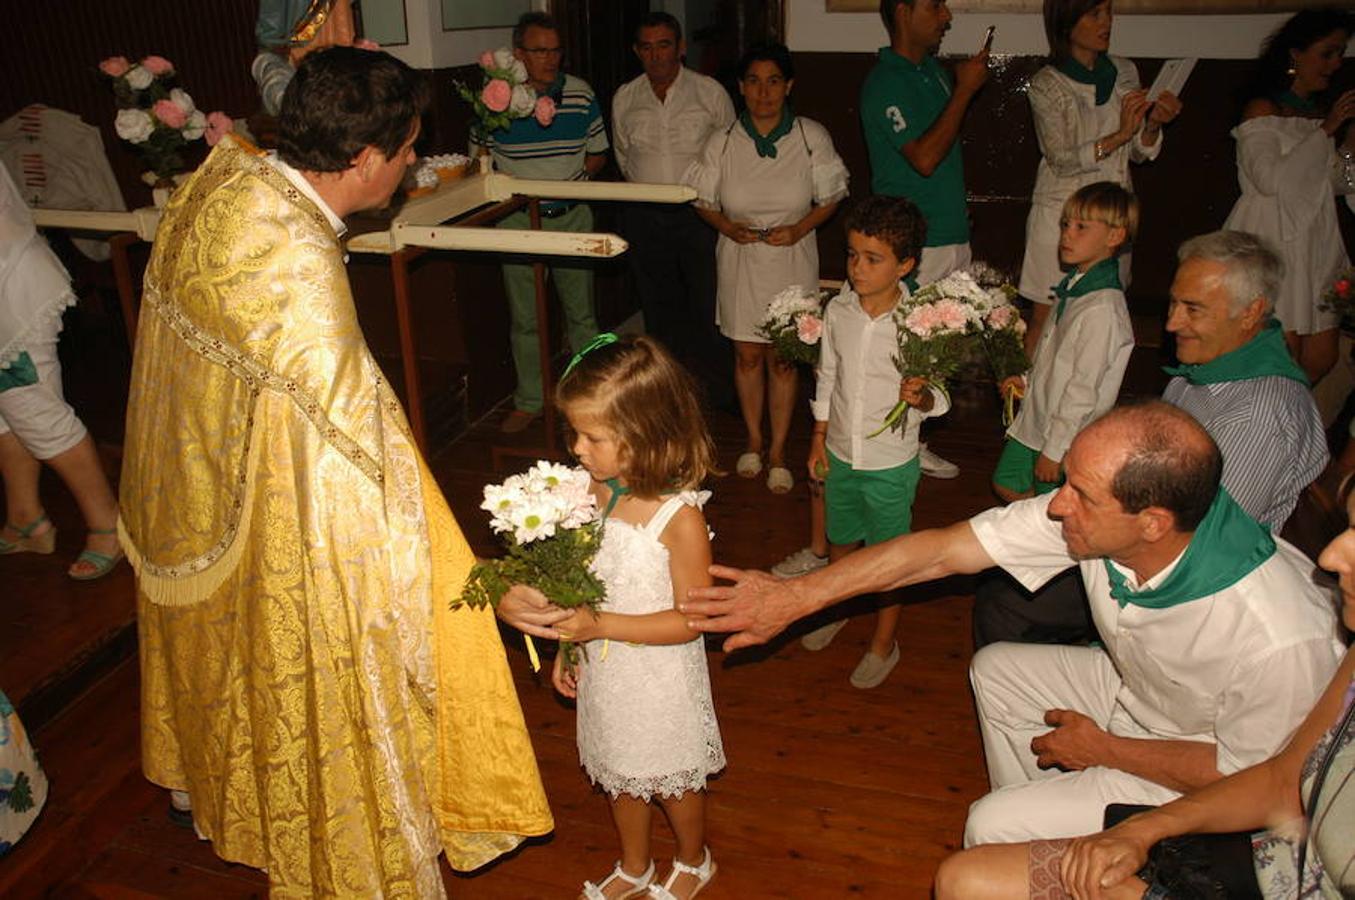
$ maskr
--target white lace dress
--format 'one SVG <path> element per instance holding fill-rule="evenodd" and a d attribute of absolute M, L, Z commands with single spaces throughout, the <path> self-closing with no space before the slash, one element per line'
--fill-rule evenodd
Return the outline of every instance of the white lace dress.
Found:
<path fill-rule="evenodd" d="M 577 705 L 577 740 L 581 764 L 592 781 L 614 797 L 623 793 L 646 799 L 705 789 L 707 776 L 724 768 L 725 757 L 712 700 L 704 643 L 699 637 L 680 645 L 633 645 L 618 641 L 605 642 L 598 640 L 585 643 L 586 659 L 580 659 Z M 636 615 L 672 609 L 674 603 L 668 551 L 658 538 L 682 505 L 703 506 L 710 492 L 685 491 L 667 500 L 644 526 L 608 518 L 594 568 L 608 588 L 604 611 Z"/>

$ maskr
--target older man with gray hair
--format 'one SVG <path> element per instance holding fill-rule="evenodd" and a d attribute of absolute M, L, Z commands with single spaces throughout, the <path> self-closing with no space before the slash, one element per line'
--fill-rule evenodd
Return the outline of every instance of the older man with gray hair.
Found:
<path fill-rule="evenodd" d="M 1166 329 L 1174 335 L 1180 365 L 1166 370 L 1174 376 L 1162 398 L 1196 417 L 1219 446 L 1223 459 L 1222 483 L 1242 508 L 1275 533 L 1280 530 L 1295 507 L 1299 494 L 1321 473 L 1328 460 L 1325 433 L 1304 372 L 1290 356 L 1278 321 L 1272 317 L 1273 302 L 1282 276 L 1282 261 L 1260 238 L 1246 232 L 1222 230 L 1192 238 L 1178 249 L 1179 264 L 1172 288 Z"/>

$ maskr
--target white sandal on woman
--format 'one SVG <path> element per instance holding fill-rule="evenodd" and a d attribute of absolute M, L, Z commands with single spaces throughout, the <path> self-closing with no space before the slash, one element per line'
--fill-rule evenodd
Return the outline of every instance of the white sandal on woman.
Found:
<path fill-rule="evenodd" d="M 671 890 L 680 875 L 687 874 L 695 877 L 698 881 L 686 898 L 694 898 L 707 886 L 716 873 L 717 867 L 712 858 L 709 848 L 705 846 L 703 862 L 698 866 L 690 866 L 673 858 L 673 869 L 663 884 L 651 884 L 648 889 L 648 896 L 654 900 L 679 900 Z"/>
<path fill-rule="evenodd" d="M 585 900 L 608 900 L 605 890 L 616 879 L 631 886 L 613 900 L 622 900 L 644 896 L 652 888 L 656 870 L 652 859 L 646 871 L 639 876 L 630 876 L 624 872 L 620 861 L 617 862 L 612 872 L 599 884 L 595 885 L 591 882 L 584 882 L 581 897 Z"/>

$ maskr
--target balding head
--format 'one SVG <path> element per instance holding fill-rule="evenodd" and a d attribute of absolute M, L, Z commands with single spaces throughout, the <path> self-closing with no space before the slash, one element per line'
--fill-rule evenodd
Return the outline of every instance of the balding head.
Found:
<path fill-rule="evenodd" d="M 1115 408 L 1087 427 L 1078 437 L 1100 442 L 1106 453 L 1116 456 L 1118 464 L 1111 482 L 1111 493 L 1127 513 L 1135 514 L 1150 507 L 1161 507 L 1173 515 L 1177 532 L 1192 532 L 1205 517 L 1218 491 L 1222 469 L 1222 457 L 1212 438 L 1191 415 L 1166 402 L 1155 400 Z"/>

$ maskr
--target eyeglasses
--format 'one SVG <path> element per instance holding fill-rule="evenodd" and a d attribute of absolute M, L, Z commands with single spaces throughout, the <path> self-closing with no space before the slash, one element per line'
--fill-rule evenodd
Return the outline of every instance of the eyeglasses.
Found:
<path fill-rule="evenodd" d="M 563 52 L 563 47 L 556 47 L 534 48 L 520 48 L 523 52 L 536 58 L 541 58 L 554 56 L 555 57 L 561 56 Z"/>

